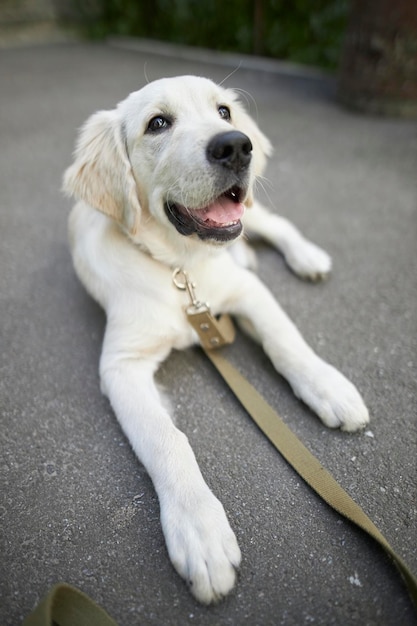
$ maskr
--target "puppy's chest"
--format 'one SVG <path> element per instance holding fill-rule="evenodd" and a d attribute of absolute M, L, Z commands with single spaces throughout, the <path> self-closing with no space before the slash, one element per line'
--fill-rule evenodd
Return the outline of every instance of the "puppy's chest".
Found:
<path fill-rule="evenodd" d="M 198 336 L 193 328 L 195 320 L 194 313 L 203 310 L 208 317 L 215 316 L 230 309 L 226 293 L 224 289 L 219 288 L 204 276 L 196 272 L 187 274 L 190 284 L 187 285 L 182 274 L 177 281 L 173 272 L 165 273 L 164 279 L 157 284 L 149 285 L 139 296 L 141 312 L 148 318 L 148 323 L 140 324 L 142 332 L 149 337 L 152 334 L 165 337 L 167 344 L 176 349 L 183 349 L 198 342 Z M 194 278 L 198 275 L 198 280 Z"/>

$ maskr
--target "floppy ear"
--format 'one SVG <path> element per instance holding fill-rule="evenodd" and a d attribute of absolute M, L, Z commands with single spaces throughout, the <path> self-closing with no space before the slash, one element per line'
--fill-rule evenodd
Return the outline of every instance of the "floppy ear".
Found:
<path fill-rule="evenodd" d="M 233 117 L 236 127 L 250 138 L 253 146 L 253 164 L 255 177 L 261 176 L 264 171 L 268 157 L 272 154 L 273 150 L 272 146 L 268 138 L 264 135 L 255 122 L 245 110 L 240 102 L 235 102 Z M 251 190 L 245 203 L 249 208 L 253 203 L 253 194 Z"/>
<path fill-rule="evenodd" d="M 122 135 L 122 124 L 116 111 L 99 111 L 90 117 L 81 129 L 74 154 L 74 162 L 64 173 L 63 189 L 68 195 L 72 195 L 80 199 L 126 226 L 133 235 L 137 231 L 141 210 L 135 180 Z"/>

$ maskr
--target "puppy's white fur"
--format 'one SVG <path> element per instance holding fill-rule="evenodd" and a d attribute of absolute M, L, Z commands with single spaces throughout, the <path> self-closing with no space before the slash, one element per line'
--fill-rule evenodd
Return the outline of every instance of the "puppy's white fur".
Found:
<path fill-rule="evenodd" d="M 225 246 L 178 233 L 163 209 L 167 199 L 192 207 L 202 207 L 219 194 L 217 171 L 207 160 L 206 147 L 211 138 L 234 128 L 248 135 L 254 147 L 243 200 L 248 208 L 244 219 L 248 229 L 260 235 L 280 250 L 293 270 L 305 278 L 320 279 L 330 271 L 331 261 L 326 253 L 305 239 L 287 220 L 271 214 L 253 200 L 253 182 L 262 171 L 271 148 L 268 140 L 245 112 L 233 91 L 221 88 L 208 80 L 191 76 L 157 81 L 130 95 L 113 110 L 96 112 L 81 129 L 73 165 L 65 172 L 64 189 L 79 199 L 68 220 L 74 265 L 81 282 L 106 311 L 107 323 L 100 365 L 101 384 L 132 447 L 150 475 L 160 500 L 162 524 L 170 559 L 197 599 L 206 604 L 220 599 L 232 589 L 241 554 L 223 508 L 204 481 L 187 438 L 174 425 L 155 384 L 154 373 L 173 348 L 184 349 L 198 341 L 184 314 L 188 296 L 172 285 L 173 268 L 185 268 L 198 285 L 199 299 L 210 302 L 213 313 L 227 312 L 238 317 L 263 346 L 278 372 L 287 378 L 294 391 L 329 426 L 353 432 L 368 423 L 368 413 L 356 388 L 337 371 L 315 354 L 260 280 L 244 266 L 247 257 L 242 246 L 230 255 Z M 149 121 L 157 115 L 170 118 L 170 127 L 160 132 L 149 132 Z M 230 121 L 219 117 L 220 104 L 231 111 Z"/>

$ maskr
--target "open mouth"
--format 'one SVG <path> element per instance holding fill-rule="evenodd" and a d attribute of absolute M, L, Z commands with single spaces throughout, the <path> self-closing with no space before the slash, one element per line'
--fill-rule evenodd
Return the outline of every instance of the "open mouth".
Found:
<path fill-rule="evenodd" d="M 241 219 L 245 208 L 242 201 L 244 196 L 244 192 L 239 186 L 233 186 L 208 205 L 197 209 L 193 209 L 168 201 L 165 204 L 165 211 L 169 220 L 175 227 L 179 233 L 188 236 L 196 233 L 201 239 L 211 239 L 222 242 L 228 241 L 234 239 L 240 235 L 242 231 L 242 226 Z"/>

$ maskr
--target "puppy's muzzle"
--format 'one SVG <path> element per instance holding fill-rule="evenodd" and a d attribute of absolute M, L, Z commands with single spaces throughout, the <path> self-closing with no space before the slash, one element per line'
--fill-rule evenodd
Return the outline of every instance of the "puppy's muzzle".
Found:
<path fill-rule="evenodd" d="M 251 160 L 253 146 L 249 138 L 244 133 L 237 131 L 228 131 L 214 136 L 210 141 L 207 147 L 206 154 L 209 162 L 220 165 L 235 172 L 236 174 L 247 168 Z"/>
<path fill-rule="evenodd" d="M 201 239 L 219 243 L 223 243 L 234 239 L 240 235 L 242 231 L 241 219 L 245 208 L 243 202 L 247 193 L 248 177 L 248 170 L 252 155 L 253 146 L 247 135 L 238 131 L 230 131 L 217 134 L 211 138 L 206 148 L 206 159 L 214 167 L 218 181 L 219 194 L 213 197 L 207 205 L 194 207 L 184 206 L 170 199 L 166 201 L 164 206 L 167 217 L 180 234 L 187 236 L 195 234 Z"/>

